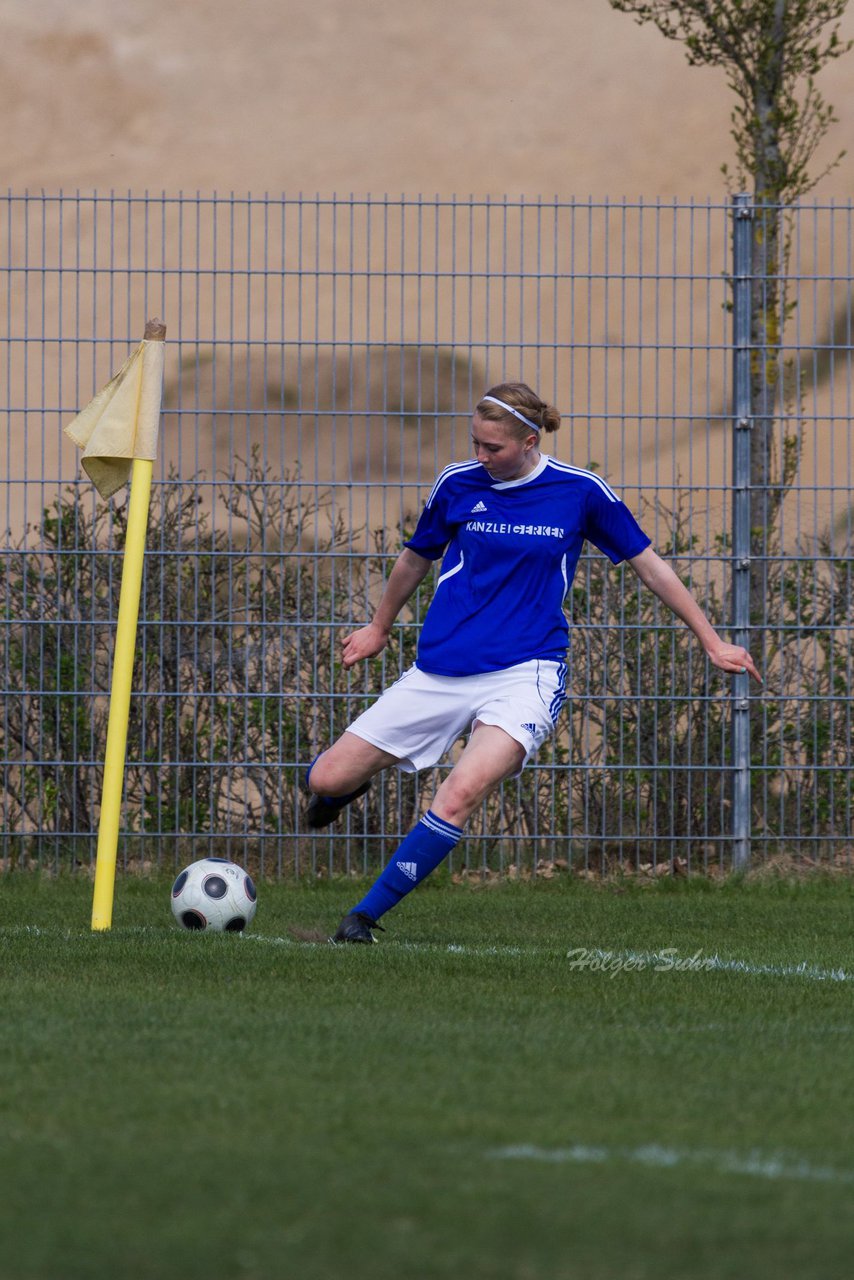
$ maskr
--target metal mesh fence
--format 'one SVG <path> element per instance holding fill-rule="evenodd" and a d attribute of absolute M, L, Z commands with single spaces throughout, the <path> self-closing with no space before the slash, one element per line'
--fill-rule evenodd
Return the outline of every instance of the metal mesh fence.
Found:
<path fill-rule="evenodd" d="M 400 618 L 393 645 L 376 661 L 347 675 L 337 662 L 340 636 L 364 620 L 440 466 L 468 455 L 471 406 L 490 383 L 521 377 L 562 410 L 563 423 L 548 447 L 560 457 L 601 472 L 618 491 L 721 629 L 732 628 L 733 437 L 732 208 L 727 204 L 515 200 L 9 194 L 2 202 L 0 261 L 6 297 L 2 352 L 7 430 L 0 473 L 2 752 L 0 850 L 6 861 L 87 862 L 94 854 L 126 498 L 104 505 L 79 477 L 78 458 L 61 429 L 121 365 L 154 314 L 167 323 L 167 367 L 129 739 L 122 850 L 125 862 L 172 862 L 222 852 L 267 874 L 322 874 L 378 865 L 424 807 L 451 759 L 413 779 L 388 773 L 330 834 L 311 836 L 301 822 L 300 780 L 307 762 L 411 660 L 429 585 Z M 750 622 L 766 668 L 766 689 L 750 697 L 749 817 L 751 857 L 847 862 L 851 833 L 852 206 L 803 206 L 787 212 L 786 331 L 774 353 L 779 394 L 769 466 L 781 498 L 762 554 L 768 570 L 763 614 Z M 569 705 L 552 746 L 486 805 L 455 855 L 458 868 L 649 866 L 685 870 L 729 865 L 733 839 L 733 691 L 684 629 L 633 578 L 587 548 L 566 605 L 572 620 Z"/>

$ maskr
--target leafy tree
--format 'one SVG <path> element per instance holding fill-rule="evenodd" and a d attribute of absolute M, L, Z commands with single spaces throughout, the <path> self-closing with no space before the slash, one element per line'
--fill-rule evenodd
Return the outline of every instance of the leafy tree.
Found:
<path fill-rule="evenodd" d="M 735 98 L 731 119 L 738 167 L 733 175 L 722 165 L 727 181 L 742 188 L 752 182 L 753 203 L 751 365 L 751 517 L 752 535 L 751 614 L 758 622 L 766 595 L 765 566 L 772 531 L 784 494 L 795 478 L 800 455 L 795 441 L 785 440 L 775 463 L 775 422 L 784 388 L 779 358 L 786 313 L 784 270 L 788 249 L 784 208 L 803 196 L 842 158 L 843 152 L 815 174 L 810 165 L 836 115 L 816 86 L 815 77 L 825 64 L 843 55 L 852 45 L 840 38 L 839 28 L 848 0 L 608 0 L 613 9 L 634 15 L 639 24 L 651 22 L 668 38 L 683 42 L 690 65 L 722 68 Z"/>

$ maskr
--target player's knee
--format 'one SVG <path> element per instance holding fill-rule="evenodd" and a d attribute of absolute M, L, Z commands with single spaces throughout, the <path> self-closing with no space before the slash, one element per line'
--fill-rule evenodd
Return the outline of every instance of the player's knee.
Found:
<path fill-rule="evenodd" d="M 486 788 L 472 780 L 448 777 L 432 805 L 433 811 L 444 820 L 460 827 L 464 826 L 469 817 L 493 788 L 491 786 Z"/>
<path fill-rule="evenodd" d="M 330 796 L 346 795 L 360 783 L 361 779 L 353 780 L 352 770 L 346 770 L 335 762 L 334 757 L 330 760 L 328 752 L 320 755 L 313 763 L 308 773 L 307 784 L 310 791 L 315 794 Z"/>
<path fill-rule="evenodd" d="M 314 761 L 307 774 L 307 784 L 310 791 L 315 794 L 326 795 L 334 794 L 336 773 L 334 766 L 330 768 L 326 760 L 325 754 L 321 754 Z"/>

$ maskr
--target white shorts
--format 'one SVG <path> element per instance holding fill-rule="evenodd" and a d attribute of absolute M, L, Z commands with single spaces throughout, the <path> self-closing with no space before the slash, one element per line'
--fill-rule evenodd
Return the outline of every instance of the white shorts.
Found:
<path fill-rule="evenodd" d="M 475 723 L 498 726 L 524 747 L 526 761 L 552 733 L 559 712 L 565 700 L 566 663 L 547 660 L 531 660 L 502 670 L 461 677 L 448 677 L 423 672 L 413 665 L 348 727 L 348 731 L 398 758 L 398 769 L 412 773 L 436 764 L 460 736 L 471 730 Z"/>

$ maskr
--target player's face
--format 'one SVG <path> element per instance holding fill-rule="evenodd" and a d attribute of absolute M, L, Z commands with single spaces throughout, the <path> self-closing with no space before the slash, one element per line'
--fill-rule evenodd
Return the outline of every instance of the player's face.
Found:
<path fill-rule="evenodd" d="M 539 461 L 538 438 L 532 431 L 528 437 L 521 440 L 502 424 L 488 421 L 475 414 L 472 421 L 472 439 L 475 457 L 494 479 L 502 481 L 517 479 L 529 473 Z"/>

